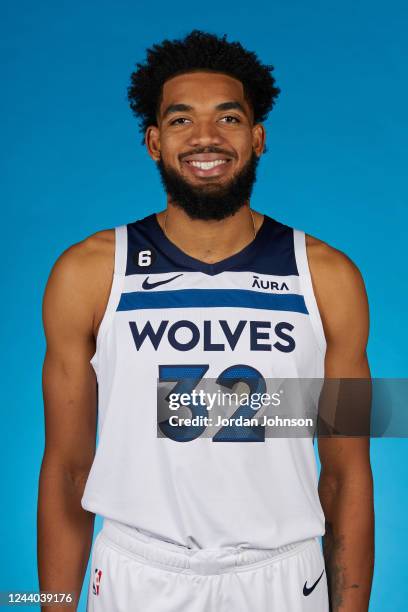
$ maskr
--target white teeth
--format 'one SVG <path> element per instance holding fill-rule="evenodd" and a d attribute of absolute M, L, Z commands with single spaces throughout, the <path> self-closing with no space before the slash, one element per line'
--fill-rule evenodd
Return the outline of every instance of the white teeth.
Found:
<path fill-rule="evenodd" d="M 226 163 L 227 160 L 223 160 L 219 159 L 221 160 L 208 161 L 204 162 L 194 160 L 190 162 L 189 163 L 195 167 L 205 170 L 208 170 L 213 168 L 219 165 Z"/>

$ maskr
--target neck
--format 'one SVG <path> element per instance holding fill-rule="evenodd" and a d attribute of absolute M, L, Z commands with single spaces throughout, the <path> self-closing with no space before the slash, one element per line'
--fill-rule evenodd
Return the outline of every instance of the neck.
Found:
<path fill-rule="evenodd" d="M 157 215 L 158 221 L 168 239 L 188 255 L 207 263 L 215 263 L 235 254 L 240 251 L 253 241 L 254 235 L 262 223 L 263 216 L 250 210 L 249 203 L 244 205 L 237 213 L 222 220 L 200 220 L 192 219 L 180 208 L 169 202 L 166 210 Z"/>

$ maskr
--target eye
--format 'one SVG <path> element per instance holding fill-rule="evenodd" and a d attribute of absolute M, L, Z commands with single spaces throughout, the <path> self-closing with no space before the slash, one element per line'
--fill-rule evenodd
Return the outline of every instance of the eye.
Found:
<path fill-rule="evenodd" d="M 185 123 L 190 121 L 189 119 L 182 117 L 178 117 L 180 118 L 175 119 L 170 122 L 170 125 L 184 125 Z"/>
<path fill-rule="evenodd" d="M 229 115 L 227 116 L 222 117 L 220 121 L 224 122 L 225 123 L 240 123 L 240 119 L 239 118 L 234 116 Z"/>

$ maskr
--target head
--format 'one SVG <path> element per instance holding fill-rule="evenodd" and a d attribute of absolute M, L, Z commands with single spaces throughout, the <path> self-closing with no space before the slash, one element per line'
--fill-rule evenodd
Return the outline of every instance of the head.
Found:
<path fill-rule="evenodd" d="M 265 130 L 262 124 L 272 107 L 279 92 L 271 73 L 274 68 L 261 64 L 255 54 L 246 50 L 238 43 L 227 42 L 225 36 L 221 38 L 198 31 L 194 31 L 181 41 L 164 41 L 148 50 L 146 64 L 137 64 L 137 70 L 132 73 L 128 96 L 131 108 L 140 121 L 140 126 L 148 152 L 157 165 L 170 201 L 184 210 L 191 218 L 210 219 L 221 219 L 233 214 L 248 201 L 256 178 L 256 168 L 260 157 L 265 149 Z"/>

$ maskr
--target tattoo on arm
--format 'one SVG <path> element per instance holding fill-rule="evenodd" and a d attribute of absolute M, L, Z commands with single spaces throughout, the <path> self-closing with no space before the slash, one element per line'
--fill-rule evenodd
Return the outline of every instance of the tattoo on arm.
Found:
<path fill-rule="evenodd" d="M 323 538 L 323 550 L 325 561 L 328 584 L 329 599 L 330 605 L 330 612 L 337 612 L 342 609 L 344 591 L 347 589 L 355 589 L 360 587 L 357 583 L 346 587 L 345 580 L 345 567 L 342 562 L 342 556 L 345 550 L 344 541 L 344 536 L 335 536 L 331 524 L 326 521 L 326 532 Z"/>

